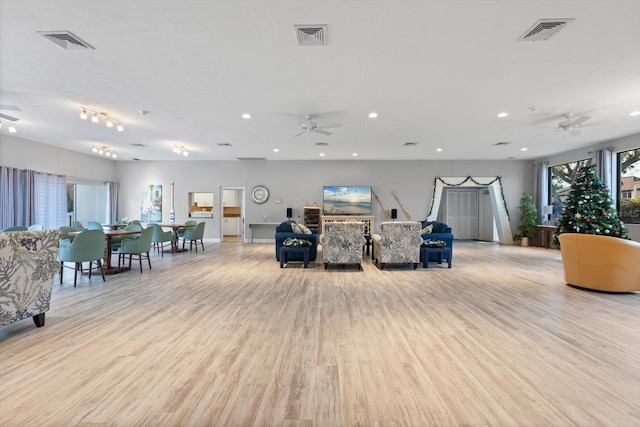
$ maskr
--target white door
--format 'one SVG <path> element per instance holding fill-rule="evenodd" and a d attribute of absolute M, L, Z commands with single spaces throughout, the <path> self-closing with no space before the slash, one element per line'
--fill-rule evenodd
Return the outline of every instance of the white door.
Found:
<path fill-rule="evenodd" d="M 452 229 L 456 239 L 478 239 L 478 189 L 447 189 L 446 194 L 446 222 Z"/>

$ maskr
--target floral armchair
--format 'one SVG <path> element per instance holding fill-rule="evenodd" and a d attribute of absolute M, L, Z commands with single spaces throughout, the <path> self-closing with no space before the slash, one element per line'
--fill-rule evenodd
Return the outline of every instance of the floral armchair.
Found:
<path fill-rule="evenodd" d="M 417 268 L 420 257 L 420 246 L 423 241 L 420 234 L 422 229 L 420 222 L 404 221 L 397 221 L 395 222 L 385 222 L 381 223 L 381 234 L 374 234 L 372 238 L 373 242 L 373 254 L 377 265 L 379 261 L 382 270 L 387 263 L 412 263 L 414 269 Z"/>
<path fill-rule="evenodd" d="M 322 249 L 323 262 L 326 270 L 329 263 L 336 264 L 356 264 L 359 270 L 362 270 L 362 249 L 367 240 L 364 237 L 364 222 L 329 222 L 324 225 L 323 232 L 320 236 L 320 242 Z"/>
<path fill-rule="evenodd" d="M 7 233 L 0 233 L 0 327 L 32 316 L 35 326 L 43 326 L 45 321 L 45 312 L 49 310 L 53 279 L 60 265 L 58 258 L 58 248 L 60 236 L 60 230 L 43 230 L 39 231 L 27 231 Z"/>

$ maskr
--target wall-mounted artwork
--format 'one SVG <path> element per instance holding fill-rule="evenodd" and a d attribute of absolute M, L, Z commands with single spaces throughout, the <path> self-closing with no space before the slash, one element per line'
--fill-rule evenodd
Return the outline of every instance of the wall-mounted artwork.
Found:
<path fill-rule="evenodd" d="M 140 218 L 141 222 L 162 222 L 162 185 L 149 185 L 144 187 L 143 186 L 141 197 L 141 213 Z"/>

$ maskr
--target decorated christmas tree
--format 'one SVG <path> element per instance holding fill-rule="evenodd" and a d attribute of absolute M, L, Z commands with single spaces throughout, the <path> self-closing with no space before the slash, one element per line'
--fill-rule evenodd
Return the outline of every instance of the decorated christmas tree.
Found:
<path fill-rule="evenodd" d="M 588 166 L 580 168 L 577 172 L 576 178 L 571 191 L 565 204 L 565 208 L 556 230 L 556 236 L 563 233 L 577 233 L 602 235 L 629 239 L 628 232 L 619 218 L 611 200 L 609 190 L 598 176 L 596 166 Z"/>

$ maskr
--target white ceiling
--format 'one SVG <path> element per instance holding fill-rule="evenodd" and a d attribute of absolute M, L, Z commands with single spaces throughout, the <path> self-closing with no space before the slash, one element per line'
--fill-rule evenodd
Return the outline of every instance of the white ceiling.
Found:
<path fill-rule="evenodd" d="M 640 109 L 640 1 L 206 1 L 0 0 L 0 104 L 18 106 L 22 111 L 0 111 L 19 118 L 17 136 L 86 153 L 94 145 L 104 145 L 118 152 L 120 160 L 226 160 L 241 157 L 262 157 L 275 160 L 316 160 L 323 151 L 326 159 L 353 159 L 352 153 L 359 153 L 358 159 L 533 159 L 640 132 L 640 116 L 630 117 L 629 113 Z M 572 18 L 576 19 L 547 41 L 519 42 L 515 40 L 541 18 Z M 327 24 L 328 46 L 298 47 L 294 29 L 296 24 Z M 92 50 L 65 50 L 36 32 L 67 29 L 96 48 Z M 124 122 L 124 133 L 79 119 L 81 105 L 106 113 Z M 307 113 L 314 116 L 318 124 L 341 123 L 332 136 L 306 134 L 293 138 Z M 552 129 L 569 113 L 591 116 L 578 136 Z M 188 159 L 171 151 L 176 143 L 194 152 Z M 366 117 L 372 110 L 380 114 L 376 120 Z M 510 113 L 505 119 L 495 117 L 501 110 Z M 248 121 L 240 117 L 246 111 L 254 117 Z M 319 148 L 313 142 L 328 142 L 330 146 Z M 418 142 L 414 147 L 403 146 L 407 142 Z M 6 120 L 1 133 L 7 135 Z"/>

